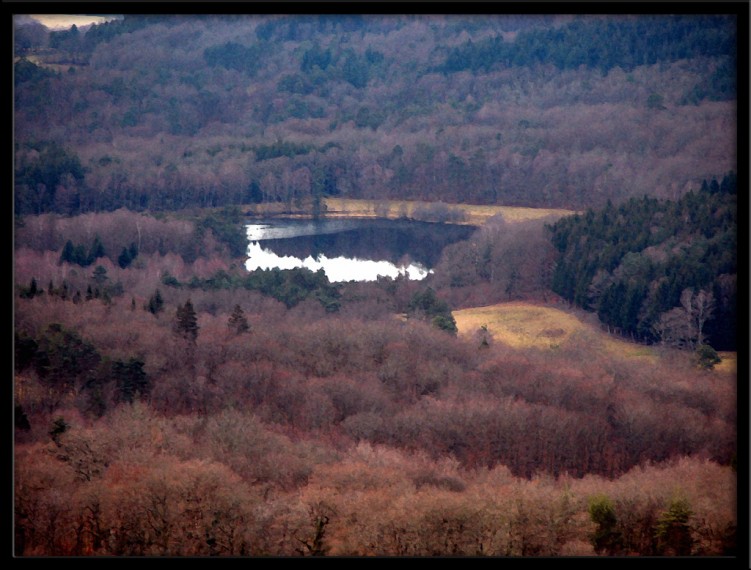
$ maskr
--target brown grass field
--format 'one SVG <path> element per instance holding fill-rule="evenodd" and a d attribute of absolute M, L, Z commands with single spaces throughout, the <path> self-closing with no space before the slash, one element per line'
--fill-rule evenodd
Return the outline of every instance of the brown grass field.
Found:
<path fill-rule="evenodd" d="M 431 202 L 396 200 L 371 200 L 327 197 L 325 201 L 327 211 L 326 215 L 332 217 L 342 216 L 352 218 L 367 218 L 384 217 L 395 219 L 405 215 L 411 217 L 417 208 L 431 206 Z M 452 210 L 462 210 L 466 216 L 464 224 L 480 226 L 493 216 L 499 214 L 503 215 L 504 219 L 509 222 L 517 222 L 537 219 L 553 216 L 560 217 L 576 213 L 572 210 L 498 206 L 459 204 L 446 204 Z"/>
<path fill-rule="evenodd" d="M 655 363 L 659 356 L 658 348 L 627 341 L 608 334 L 593 323 L 589 323 L 570 312 L 553 307 L 525 302 L 510 302 L 495 305 L 458 310 L 453 313 L 460 335 L 475 335 L 484 325 L 493 339 L 515 348 L 537 348 L 545 350 L 554 350 L 574 345 L 583 345 L 602 350 L 619 357 L 644 359 Z M 720 372 L 736 373 L 737 354 L 733 352 L 721 352 L 722 362 L 714 368 Z"/>

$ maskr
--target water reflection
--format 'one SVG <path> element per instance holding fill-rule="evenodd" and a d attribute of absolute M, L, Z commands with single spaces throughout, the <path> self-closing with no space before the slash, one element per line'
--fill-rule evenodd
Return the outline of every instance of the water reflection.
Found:
<path fill-rule="evenodd" d="M 395 278 L 400 275 L 406 275 L 411 279 L 422 280 L 431 272 L 419 264 L 412 263 L 407 266 L 398 266 L 388 261 L 365 260 L 341 257 L 329 258 L 325 255 L 321 254 L 315 258 L 309 256 L 303 259 L 292 256 L 281 256 L 271 251 L 263 249 L 258 242 L 250 243 L 248 250 L 249 257 L 246 263 L 246 268 L 250 271 L 257 269 L 269 269 L 277 267 L 281 269 L 289 269 L 301 267 L 316 271 L 322 268 L 331 282 L 362 281 L 375 281 L 380 275 Z"/>
<path fill-rule="evenodd" d="M 323 220 L 271 219 L 246 225 L 249 244 L 246 266 L 247 270 L 303 267 L 316 271 L 322 268 L 331 282 L 372 281 L 381 276 L 397 277 L 401 275 L 417 280 L 423 279 L 432 272 L 431 268 L 437 263 L 443 248 L 450 243 L 468 238 L 473 230 L 464 226 L 397 220 Z"/>

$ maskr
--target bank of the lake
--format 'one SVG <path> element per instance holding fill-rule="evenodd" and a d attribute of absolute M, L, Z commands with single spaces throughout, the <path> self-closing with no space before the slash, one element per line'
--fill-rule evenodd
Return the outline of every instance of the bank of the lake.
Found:
<path fill-rule="evenodd" d="M 545 218 L 558 218 L 578 213 L 573 210 L 490 205 L 450 204 L 439 202 L 396 200 L 373 200 L 332 197 L 325 197 L 323 203 L 322 214 L 329 218 L 366 219 L 384 218 L 391 219 L 409 218 L 426 221 L 447 221 L 458 224 L 482 226 L 489 218 L 501 214 L 506 222 L 520 222 Z M 290 210 L 285 204 L 261 204 L 242 208 L 245 214 L 250 215 L 270 216 L 275 215 L 310 217 L 312 209 L 308 207 Z"/>

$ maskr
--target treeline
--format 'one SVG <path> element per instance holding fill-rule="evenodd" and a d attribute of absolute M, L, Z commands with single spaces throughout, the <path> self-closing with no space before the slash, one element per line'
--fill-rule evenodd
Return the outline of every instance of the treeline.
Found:
<path fill-rule="evenodd" d="M 736 350 L 737 302 L 737 237 L 736 176 L 732 172 L 721 180 L 704 181 L 699 192 L 690 192 L 676 201 L 663 201 L 647 197 L 632 200 L 617 207 L 611 204 L 604 209 L 562 219 L 551 226 L 551 238 L 558 255 L 552 279 L 552 289 L 567 300 L 582 308 L 595 311 L 602 322 L 620 333 L 648 342 L 664 341 L 673 344 L 699 345 L 705 342 L 720 350 Z M 681 305 L 685 309 L 682 315 L 668 312 Z"/>
<path fill-rule="evenodd" d="M 581 66 L 597 69 L 606 74 L 616 66 L 629 72 L 636 67 L 699 57 L 725 57 L 731 64 L 723 70 L 730 82 L 720 81 L 722 88 L 711 94 L 715 99 L 733 98 L 735 92 L 734 71 L 736 52 L 736 40 L 734 20 L 729 16 L 683 16 L 669 17 L 650 15 L 575 19 L 572 23 L 552 28 L 535 28 L 522 31 L 511 41 L 505 41 L 501 35 L 474 42 L 470 41 L 448 51 L 445 62 L 436 69 L 447 74 L 470 69 L 474 73 L 490 71 L 494 66 L 519 67 L 550 64 L 559 69 L 576 69 Z"/>
<path fill-rule="evenodd" d="M 554 223 L 554 217 L 538 220 L 522 222 L 506 221 L 501 214 L 489 219 L 468 239 L 447 246 L 442 252 L 440 261 L 435 267 L 434 273 L 430 278 L 434 286 L 457 308 L 482 306 L 502 302 L 520 300 L 547 300 L 550 296 L 551 280 L 555 263 L 555 250 L 552 245 L 545 225 Z"/>
<path fill-rule="evenodd" d="M 247 237 L 244 226 L 242 213 L 235 206 L 215 210 L 183 211 L 168 217 L 158 217 L 121 209 L 116 211 L 70 217 L 53 214 L 16 218 L 14 230 L 14 245 L 16 250 L 26 248 L 38 251 L 59 251 L 59 261 L 87 267 L 96 261 L 105 258 L 124 269 L 129 266 L 142 254 L 178 254 L 186 263 L 192 263 L 199 258 L 209 258 L 214 255 L 227 256 L 234 259 L 243 259 L 247 251 Z"/>
<path fill-rule="evenodd" d="M 274 269 L 258 269 L 249 272 L 244 270 L 229 272 L 222 270 L 205 279 L 194 277 L 186 283 L 182 283 L 167 272 L 162 277 L 162 283 L 167 286 L 181 288 L 210 290 L 230 290 L 241 288 L 256 290 L 281 302 L 289 309 L 309 298 L 316 299 L 330 312 L 338 312 L 340 294 L 336 286 L 331 284 L 322 269 L 315 272 L 305 268 L 295 268 L 287 270 Z"/>
<path fill-rule="evenodd" d="M 272 202 L 312 211 L 323 196 L 559 207 L 582 210 L 644 194 L 673 199 L 711 178 L 735 168 L 735 64 L 730 55 L 736 32 L 732 16 L 584 17 L 570 21 L 548 17 L 368 16 L 352 17 L 130 16 L 75 32 L 38 34 L 38 29 L 19 24 L 14 88 L 16 151 L 14 195 L 17 214 L 56 212 L 70 214 L 118 209 L 163 210 Z M 520 58 L 491 64 L 484 59 L 516 50 Z M 450 73 L 437 71 L 447 60 L 465 62 Z M 575 59 L 558 63 L 564 53 Z M 585 51 L 587 64 L 576 65 Z M 619 60 L 631 56 L 631 66 Z"/>

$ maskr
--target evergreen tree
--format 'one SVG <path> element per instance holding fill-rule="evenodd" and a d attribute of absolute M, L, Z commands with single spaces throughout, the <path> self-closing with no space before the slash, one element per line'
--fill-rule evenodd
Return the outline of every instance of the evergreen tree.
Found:
<path fill-rule="evenodd" d="M 88 264 L 90 264 L 102 257 L 107 256 L 103 245 L 98 235 L 94 239 L 88 255 Z"/>
<path fill-rule="evenodd" d="M 60 259 L 60 263 L 64 262 L 71 263 L 78 263 L 75 259 L 75 250 L 74 246 L 71 241 L 72 240 L 67 240 L 63 248 Z"/>
<path fill-rule="evenodd" d="M 661 553 L 670 555 L 683 556 L 690 555 L 693 545 L 693 541 L 689 524 L 689 519 L 692 513 L 688 502 L 682 498 L 672 501 L 668 509 L 658 519 L 655 531 L 655 535 L 658 541 L 658 547 Z"/>
<path fill-rule="evenodd" d="M 241 334 L 248 331 L 250 327 L 242 309 L 239 304 L 236 304 L 228 321 L 228 327 L 237 334 Z"/>
<path fill-rule="evenodd" d="M 27 298 L 31 299 L 38 295 L 42 294 L 42 291 L 38 289 L 38 286 L 35 278 L 32 278 L 30 282 L 29 287 L 21 287 L 19 296 L 22 298 Z"/>
<path fill-rule="evenodd" d="M 150 390 L 150 383 L 145 371 L 143 370 L 144 362 L 135 358 L 131 358 L 126 362 L 117 360 L 113 364 L 113 374 L 116 379 L 119 400 L 130 403 L 134 400 L 137 395 L 147 396 Z"/>
<path fill-rule="evenodd" d="M 160 290 L 156 289 L 155 293 L 150 297 L 145 309 L 155 315 L 162 311 L 164 303 Z"/>
<path fill-rule="evenodd" d="M 716 351 L 711 346 L 704 344 L 698 345 L 695 353 L 697 365 L 705 369 L 710 370 L 714 368 L 714 365 L 719 364 L 722 360 Z"/>
<path fill-rule="evenodd" d="M 117 261 L 120 268 L 124 269 L 128 267 L 132 261 L 132 257 L 131 257 L 129 249 L 123 248 L 122 252 L 118 257 Z"/>
<path fill-rule="evenodd" d="M 598 553 L 602 553 L 610 555 L 616 554 L 622 546 L 623 538 L 617 527 L 617 520 L 613 503 L 607 496 L 596 496 L 590 501 L 589 508 L 589 514 L 591 519 L 597 526 L 591 537 L 593 545 Z"/>
<path fill-rule="evenodd" d="M 428 287 L 425 291 L 415 293 L 410 302 L 408 308 L 409 312 L 419 318 L 430 321 L 433 326 L 452 334 L 457 334 L 457 329 L 455 321 L 448 303 L 437 298 L 435 292 L 432 288 Z"/>
<path fill-rule="evenodd" d="M 198 334 L 199 326 L 198 328 L 196 313 L 190 299 L 189 298 L 183 306 L 178 306 L 176 313 L 176 322 L 175 324 L 176 332 L 185 338 L 195 343 Z"/>
<path fill-rule="evenodd" d="M 66 432 L 70 427 L 63 417 L 57 417 L 53 422 L 50 431 L 48 432 L 50 436 L 55 443 L 59 443 L 59 436 Z"/>
<path fill-rule="evenodd" d="M 72 256 L 73 262 L 83 267 L 88 267 L 91 263 L 88 258 L 86 252 L 84 245 L 80 244 L 74 247 Z"/>

